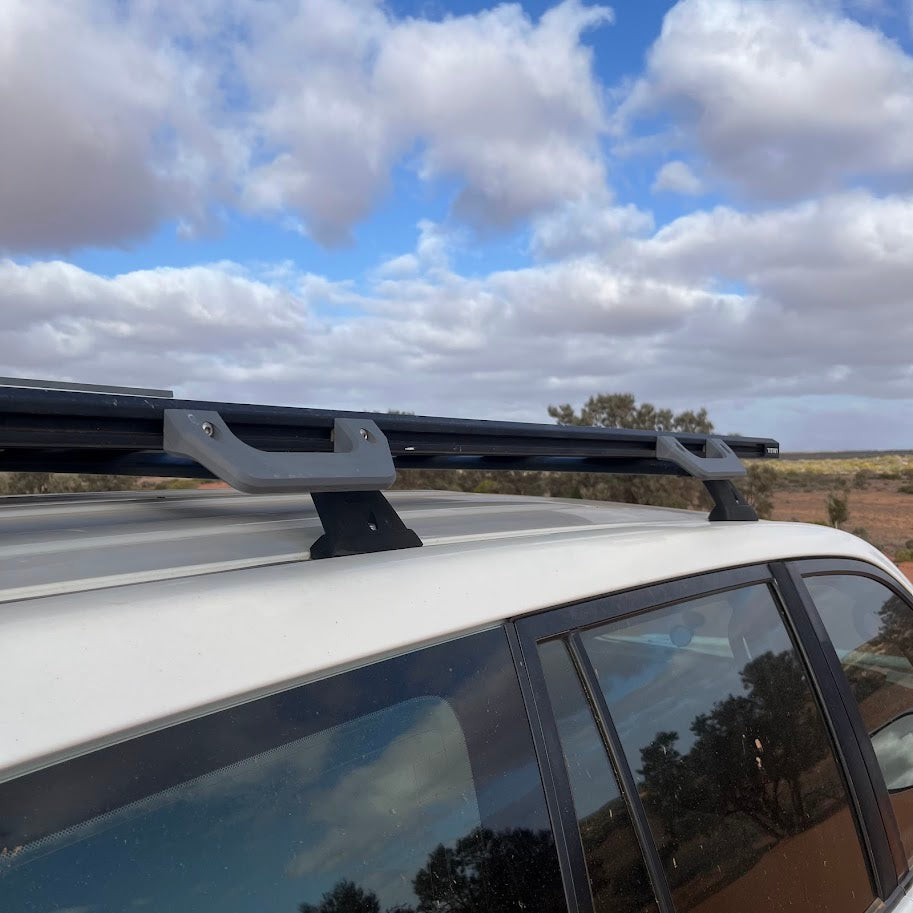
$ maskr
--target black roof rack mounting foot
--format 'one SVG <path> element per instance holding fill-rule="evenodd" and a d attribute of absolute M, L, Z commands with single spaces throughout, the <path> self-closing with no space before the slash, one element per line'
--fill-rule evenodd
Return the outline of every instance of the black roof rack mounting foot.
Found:
<path fill-rule="evenodd" d="M 709 520 L 713 522 L 720 521 L 755 521 L 759 519 L 755 509 L 748 503 L 730 480 L 720 480 L 706 479 L 703 483 L 714 501 L 714 506 L 709 515 Z"/>
<path fill-rule="evenodd" d="M 423 546 L 421 540 L 415 532 L 407 528 L 394 509 L 380 491 L 348 491 L 344 492 L 312 492 L 311 496 L 325 532 L 315 541 L 310 550 L 311 559 L 346 556 Z"/>

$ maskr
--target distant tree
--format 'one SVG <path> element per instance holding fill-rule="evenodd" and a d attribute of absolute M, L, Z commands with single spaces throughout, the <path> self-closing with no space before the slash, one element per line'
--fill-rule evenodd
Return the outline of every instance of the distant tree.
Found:
<path fill-rule="evenodd" d="M 578 412 L 569 404 L 548 407 L 549 415 L 562 425 L 591 425 L 600 427 L 688 432 L 708 434 L 714 430 L 706 409 L 683 411 L 677 414 L 670 409 L 658 408 L 650 403 L 638 403 L 630 392 L 592 395 Z M 606 500 L 682 508 L 709 507 L 709 499 L 700 483 L 688 478 L 655 476 L 624 476 L 575 474 L 558 479 L 555 486 L 563 496 L 597 500 Z"/>
<path fill-rule="evenodd" d="M 635 396 L 629 393 L 598 394 L 590 397 L 578 413 L 568 404 L 547 407 L 549 415 L 562 425 L 584 425 L 615 428 L 711 433 L 713 426 L 704 407 L 696 412 L 688 410 L 675 414 L 670 409 L 658 409 L 651 403 L 637 404 Z"/>

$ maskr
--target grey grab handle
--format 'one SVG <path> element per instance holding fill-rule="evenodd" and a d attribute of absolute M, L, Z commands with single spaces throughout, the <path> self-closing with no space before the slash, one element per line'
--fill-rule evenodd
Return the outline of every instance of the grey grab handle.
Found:
<path fill-rule="evenodd" d="M 740 478 L 746 475 L 746 470 L 739 458 L 721 438 L 707 437 L 705 445 L 707 456 L 703 457 L 692 453 L 672 434 L 661 434 L 657 436 L 656 449 L 656 459 L 673 463 L 687 471 L 689 475 L 703 481 Z"/>
<path fill-rule="evenodd" d="M 239 491 L 257 494 L 280 493 L 377 490 L 392 486 L 396 472 L 386 438 L 372 420 L 336 418 L 334 425 L 334 452 L 268 452 L 249 446 L 234 435 L 217 412 L 165 409 L 163 426 L 163 449 L 172 454 L 191 458 Z"/>

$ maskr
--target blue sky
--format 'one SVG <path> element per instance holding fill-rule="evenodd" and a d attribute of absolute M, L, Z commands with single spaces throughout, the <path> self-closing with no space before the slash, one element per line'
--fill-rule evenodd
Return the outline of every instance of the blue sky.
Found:
<path fill-rule="evenodd" d="M 189 396 L 546 421 L 548 403 L 579 403 L 591 393 L 621 391 L 673 408 L 707 407 L 719 430 L 775 436 L 789 449 L 913 446 L 913 4 L 904 0 L 644 0 L 607 6 L 574 2 L 515 5 L 427 2 L 384 5 L 364 0 L 205 0 L 183 7 L 157 0 L 12 0 L 5 11 L 0 80 L 17 88 L 0 99 L 0 322 L 0 374 L 167 387 Z"/>

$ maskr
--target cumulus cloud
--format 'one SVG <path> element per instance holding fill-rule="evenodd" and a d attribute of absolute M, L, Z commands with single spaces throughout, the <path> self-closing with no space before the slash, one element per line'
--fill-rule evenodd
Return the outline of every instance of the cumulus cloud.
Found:
<path fill-rule="evenodd" d="M 703 190 L 702 182 L 687 164 L 682 161 L 675 160 L 665 163 L 659 170 L 651 188 L 654 193 L 666 191 L 686 195 L 699 195 Z"/>
<path fill-rule="evenodd" d="M 456 175 L 465 182 L 454 206 L 458 215 L 484 225 L 506 225 L 561 202 L 603 192 L 605 174 L 597 139 L 605 125 L 599 92 L 592 76 L 591 52 L 579 42 L 584 30 L 612 20 L 608 9 L 569 2 L 552 8 L 534 25 L 517 5 L 505 5 L 473 15 L 436 22 L 408 20 L 396 26 L 381 49 L 374 80 L 381 97 L 397 109 L 392 118 L 406 137 L 416 137 L 425 144 L 420 167 L 423 176 Z"/>
<path fill-rule="evenodd" d="M 454 271 L 440 227 L 425 222 L 406 263 L 377 273 L 362 286 L 282 269 L 252 273 L 230 263 L 184 269 L 139 271 L 107 279 L 56 261 L 23 265 L 0 260 L 0 374 L 41 377 L 52 364 L 59 376 L 76 380 L 177 388 L 181 394 L 348 408 L 405 408 L 413 411 L 542 420 L 548 402 L 577 401 L 601 390 L 634 390 L 639 396 L 679 407 L 707 405 L 723 430 L 776 434 L 785 423 L 793 429 L 792 446 L 814 446 L 822 415 L 849 413 L 867 399 L 884 446 L 911 446 L 909 394 L 913 380 L 913 261 L 913 197 L 850 193 L 749 215 L 725 206 L 683 217 L 647 236 L 613 241 L 605 249 L 542 264 L 469 278 Z"/>
<path fill-rule="evenodd" d="M 882 176 L 909 186 L 913 172 L 913 59 L 883 34 L 842 15 L 836 5 L 802 0 L 683 0 L 667 13 L 660 36 L 650 50 L 645 76 L 637 82 L 617 113 L 620 124 L 646 114 L 668 114 L 721 176 L 755 198 L 780 200 L 836 189 L 855 179 Z"/>
<path fill-rule="evenodd" d="M 162 220 L 182 213 L 195 220 L 201 216 L 194 189 L 208 182 L 207 168 L 201 171 L 199 156 L 204 154 L 214 163 L 220 156 L 218 133 L 197 127 L 205 107 L 201 99 L 214 89 L 209 80 L 166 45 L 151 43 L 138 25 L 117 15 L 113 8 L 78 0 L 68 3 L 9 0 L 0 10 L 0 127 L 3 134 L 0 152 L 0 248 L 22 251 L 72 248 L 83 243 L 112 244 L 148 233 Z"/>
<path fill-rule="evenodd" d="M 272 6 L 272 15 L 262 14 L 241 65 L 256 100 L 253 121 L 274 151 L 250 171 L 242 199 L 250 208 L 263 210 L 291 208 L 303 213 L 311 233 L 326 244 L 341 241 L 387 190 L 391 167 L 418 146 L 415 167 L 423 179 L 454 178 L 462 185 L 453 207 L 457 216 L 481 227 L 502 227 L 566 200 L 604 192 L 605 172 L 597 141 L 606 124 L 588 50 L 580 42 L 582 32 L 612 19 L 607 8 L 582 6 L 572 0 L 552 8 L 534 24 L 518 6 L 509 5 L 440 21 L 394 19 L 373 3 L 350 4 L 331 0 L 302 0 L 291 18 L 284 7 Z"/>
<path fill-rule="evenodd" d="M 31 252 L 123 243 L 148 233 L 165 220 L 178 220 L 191 235 L 223 204 L 301 221 L 307 233 L 324 244 L 341 243 L 387 192 L 392 168 L 402 162 L 425 180 L 452 179 L 459 188 L 453 209 L 457 217 L 484 228 L 503 227 L 572 199 L 604 193 L 606 175 L 598 143 L 606 121 L 584 31 L 611 21 L 610 10 L 566 0 L 533 21 L 515 4 L 437 21 L 395 17 L 377 0 L 211 0 L 186 6 L 151 0 L 103 6 L 86 0 L 11 0 L 0 12 L 0 83 L 15 88 L 0 97 L 0 171 L 16 178 L 0 183 L 0 249 Z"/>

